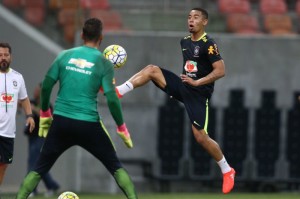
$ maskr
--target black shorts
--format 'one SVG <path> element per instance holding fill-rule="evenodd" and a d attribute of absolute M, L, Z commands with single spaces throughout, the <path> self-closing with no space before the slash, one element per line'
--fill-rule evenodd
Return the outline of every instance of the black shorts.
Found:
<path fill-rule="evenodd" d="M 80 146 L 89 152 L 104 164 L 104 165 L 109 171 L 112 174 L 117 170 L 122 167 L 108 133 L 102 123 L 98 122 L 90 122 L 72 119 L 58 115 L 54 115 L 52 124 L 50 128 L 44 144 L 42 148 L 41 153 L 33 170 L 42 175 L 43 174 L 49 171 L 52 166 L 61 154 L 66 150 L 71 147 L 76 145 Z"/>
<path fill-rule="evenodd" d="M 0 163 L 11 164 L 13 160 L 14 141 L 14 138 L 11 138 L 0 136 Z"/>
<path fill-rule="evenodd" d="M 166 81 L 166 87 L 164 88 L 160 88 L 154 81 L 154 84 L 169 95 L 183 103 L 185 107 L 188 114 L 190 120 L 193 126 L 200 130 L 203 129 L 207 132 L 208 120 L 208 98 L 203 96 L 199 91 L 188 86 L 183 83 L 180 77 L 169 71 L 162 68 L 161 69 L 161 70 Z"/>

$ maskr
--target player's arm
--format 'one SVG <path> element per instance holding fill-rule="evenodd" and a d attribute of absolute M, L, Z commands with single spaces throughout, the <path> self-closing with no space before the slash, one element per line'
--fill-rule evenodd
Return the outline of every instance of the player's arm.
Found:
<path fill-rule="evenodd" d="M 56 81 L 51 78 L 52 77 L 46 76 L 42 84 L 41 89 L 41 97 L 40 95 L 41 107 L 42 111 L 47 111 L 49 109 L 50 105 L 50 98 L 52 90 L 56 82 Z"/>
<path fill-rule="evenodd" d="M 118 126 L 122 125 L 124 123 L 123 118 L 121 106 L 115 90 L 115 85 L 114 70 L 113 66 L 111 62 L 105 59 L 103 59 L 103 63 L 101 64 L 104 64 L 106 69 L 105 74 L 102 79 L 101 88 L 100 88 L 106 97 L 108 106 L 111 114 L 117 125 Z"/>
<path fill-rule="evenodd" d="M 41 104 L 40 115 L 39 130 L 38 135 L 41 137 L 46 137 L 47 135 L 52 122 L 52 112 L 50 108 L 50 98 L 52 90 L 54 86 L 58 79 L 59 75 L 60 59 L 61 61 L 62 57 L 67 51 L 63 51 L 63 52 L 59 54 L 51 65 L 51 66 L 46 74 L 41 86 L 40 101 Z"/>
<path fill-rule="evenodd" d="M 110 91 L 105 93 L 107 99 L 107 103 L 112 116 L 114 119 L 117 125 L 117 131 L 118 135 L 122 138 L 125 144 L 128 148 L 132 148 L 133 147 L 133 143 L 130 136 L 129 132 L 126 125 L 123 120 L 123 116 L 120 102 L 116 93 L 115 90 Z"/>
<path fill-rule="evenodd" d="M 117 125 L 117 131 L 118 135 L 122 138 L 125 144 L 128 148 L 132 148 L 133 144 L 131 139 L 130 134 L 124 121 L 123 118 L 122 110 L 121 105 L 116 92 L 115 90 L 115 86 L 114 71 L 111 63 L 107 60 L 107 63 L 109 63 L 106 68 L 107 68 L 107 72 L 105 76 L 103 77 L 102 82 L 103 91 L 106 97 L 108 106 L 111 114 L 115 121 Z"/>
<path fill-rule="evenodd" d="M 25 113 L 27 118 L 26 121 L 26 126 L 30 125 L 29 126 L 29 132 L 32 132 L 35 127 L 35 123 L 33 117 L 30 101 L 28 97 L 27 97 L 24 99 L 20 100 L 20 102 Z"/>
<path fill-rule="evenodd" d="M 114 90 L 113 90 L 106 93 L 105 94 L 107 101 L 108 106 L 111 114 L 117 125 L 118 126 L 122 125 L 124 123 L 122 111 L 120 102 L 116 93 Z"/>
<path fill-rule="evenodd" d="M 222 59 L 217 61 L 212 64 L 213 69 L 211 73 L 210 73 L 206 76 L 200 79 L 199 80 L 200 85 L 204 84 L 208 84 L 213 82 L 225 76 L 225 65 L 223 60 Z"/>
<path fill-rule="evenodd" d="M 38 135 L 41 137 L 46 137 L 48 133 L 48 131 L 52 122 L 52 113 L 50 109 L 50 98 L 52 89 L 56 82 L 55 80 L 48 76 L 46 76 L 42 84 L 41 89 L 41 94 L 40 98 L 41 104 L 40 117 L 39 126 L 39 130 Z"/>
<path fill-rule="evenodd" d="M 23 109 L 26 115 L 32 115 L 32 111 L 30 101 L 28 97 L 24 98 L 26 99 L 21 99 L 20 102 Z"/>

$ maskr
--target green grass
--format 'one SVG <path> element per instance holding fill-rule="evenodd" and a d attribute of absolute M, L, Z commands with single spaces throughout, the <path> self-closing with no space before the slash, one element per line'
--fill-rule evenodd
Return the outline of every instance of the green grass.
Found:
<path fill-rule="evenodd" d="M 268 194 L 258 193 L 233 193 L 226 195 L 221 194 L 217 193 L 176 193 L 154 194 L 139 194 L 139 199 L 298 199 L 300 198 L 300 194 L 299 192 L 297 193 L 272 193 Z M 82 194 L 78 193 L 79 198 L 82 199 L 126 199 L 125 195 L 119 194 Z M 41 195 L 33 198 L 31 199 L 56 199 L 56 197 L 54 197 L 46 198 Z M 0 199 L 12 199 L 15 197 L 12 195 L 4 195 L 0 197 L 2 198 Z"/>
<path fill-rule="evenodd" d="M 238 193 L 240 194 L 234 194 L 236 193 L 226 195 L 209 193 L 209 194 L 205 193 L 201 194 L 193 194 L 175 193 L 169 194 L 139 194 L 139 199 L 295 199 L 299 199 L 300 197 L 300 193 L 296 194 L 244 194 Z M 81 195 L 80 198 L 83 199 L 124 199 L 126 198 L 122 195 Z"/>

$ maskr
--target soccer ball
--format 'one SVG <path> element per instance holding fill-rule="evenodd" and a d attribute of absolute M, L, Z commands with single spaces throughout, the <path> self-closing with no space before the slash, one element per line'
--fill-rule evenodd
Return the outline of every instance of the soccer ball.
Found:
<path fill-rule="evenodd" d="M 61 193 L 58 198 L 59 199 L 79 199 L 79 197 L 73 192 L 67 191 L 62 193 Z"/>
<path fill-rule="evenodd" d="M 103 53 L 104 57 L 112 62 L 115 68 L 119 68 L 123 66 L 126 62 L 127 58 L 127 54 L 125 50 L 122 46 L 114 44 L 113 44 L 104 49 Z"/>

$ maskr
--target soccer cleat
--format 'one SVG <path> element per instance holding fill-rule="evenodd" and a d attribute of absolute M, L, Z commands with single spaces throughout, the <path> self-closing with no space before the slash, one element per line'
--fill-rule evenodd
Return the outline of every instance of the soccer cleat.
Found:
<path fill-rule="evenodd" d="M 99 92 L 103 94 L 104 92 L 102 85 L 99 90 Z"/>
<path fill-rule="evenodd" d="M 119 99 L 123 97 L 124 96 L 120 94 L 117 88 L 115 88 L 116 93 Z M 100 87 L 99 92 L 103 94 L 104 92 L 104 91 L 102 87 Z"/>
<path fill-rule="evenodd" d="M 123 97 L 124 96 L 120 94 L 118 88 L 116 86 L 115 90 L 119 99 Z"/>
<path fill-rule="evenodd" d="M 132 141 L 129 133 L 121 132 L 117 132 L 118 134 L 122 139 L 125 144 L 128 148 L 133 148 L 133 142 Z"/>
<path fill-rule="evenodd" d="M 223 193 L 226 194 L 230 192 L 233 188 L 234 187 L 234 183 L 235 173 L 236 173 L 234 169 L 232 167 L 231 170 L 228 172 L 224 174 L 223 175 Z"/>

